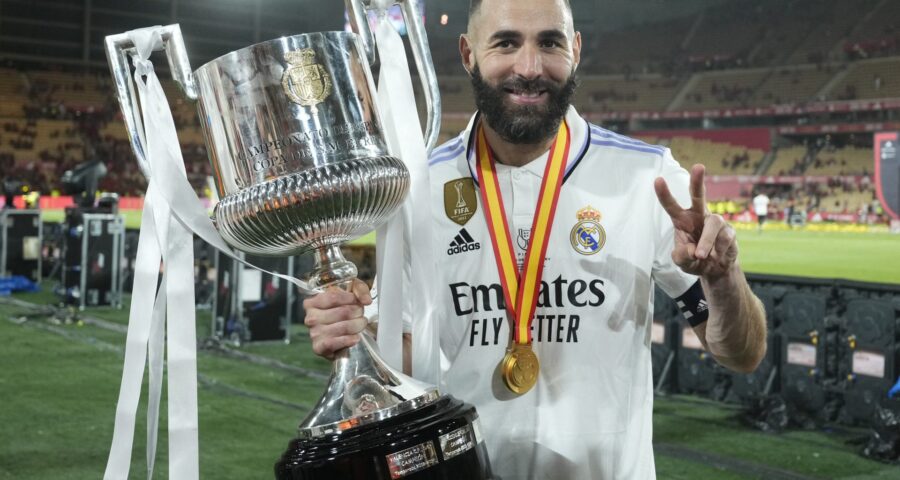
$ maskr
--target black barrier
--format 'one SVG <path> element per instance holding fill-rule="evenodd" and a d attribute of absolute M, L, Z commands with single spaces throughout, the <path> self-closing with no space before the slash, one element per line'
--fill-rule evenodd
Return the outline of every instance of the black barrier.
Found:
<path fill-rule="evenodd" d="M 776 310 L 782 323 L 779 336 L 785 344 L 780 348 L 785 357 L 780 360 L 782 367 L 781 394 L 796 416 L 805 413 L 818 422 L 837 421 L 844 424 L 871 425 L 879 405 L 897 411 L 898 402 L 888 400 L 887 393 L 897 380 L 898 370 L 898 333 L 900 286 L 838 280 L 820 280 L 784 277 L 763 277 L 750 281 L 755 291 L 761 288 L 761 283 L 780 284 L 787 292 L 782 303 Z M 816 365 L 810 369 L 809 343 L 815 343 Z"/>
<path fill-rule="evenodd" d="M 682 316 L 675 302 L 657 287 L 654 298 L 653 322 L 651 326 L 651 349 L 653 380 L 656 392 L 669 392 L 675 390 L 676 382 L 676 354 L 680 338 L 680 327 L 679 323 Z"/>
<path fill-rule="evenodd" d="M 797 291 L 786 293 L 780 307 L 775 311 L 781 326 L 779 333 L 781 348 L 781 392 L 788 404 L 813 417 L 825 421 L 823 409 L 827 400 L 826 387 L 830 373 L 828 357 L 829 337 L 829 323 L 826 319 L 828 308 L 828 296 L 822 292 L 812 291 Z"/>
<path fill-rule="evenodd" d="M 653 333 L 651 331 L 654 380 L 658 392 L 687 393 L 758 406 L 769 399 L 782 398 L 792 422 L 808 425 L 834 421 L 854 425 L 871 426 L 881 408 L 900 414 L 900 399 L 889 399 L 887 393 L 900 377 L 900 286 L 838 280 L 747 274 L 748 281 L 766 309 L 769 332 L 767 354 L 757 369 L 749 374 L 733 373 L 719 366 L 701 346 L 693 331 L 673 308 L 664 292 L 656 291 Z"/>
<path fill-rule="evenodd" d="M 837 346 L 839 352 L 838 377 L 844 400 L 840 420 L 844 423 L 868 425 L 875 419 L 877 407 L 882 406 L 900 413 L 900 399 L 891 401 L 884 395 L 896 382 L 900 373 L 900 305 L 900 295 L 891 287 L 853 282 L 840 282 L 839 287 L 843 307 L 840 318 Z"/>

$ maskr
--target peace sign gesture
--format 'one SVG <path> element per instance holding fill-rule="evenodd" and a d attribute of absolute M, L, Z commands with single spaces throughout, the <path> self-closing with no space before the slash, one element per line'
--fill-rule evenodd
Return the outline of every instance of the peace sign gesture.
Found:
<path fill-rule="evenodd" d="M 710 214 L 706 206 L 704 179 L 705 167 L 701 164 L 696 164 L 691 168 L 690 192 L 692 205 L 689 209 L 683 209 L 672 195 L 665 180 L 661 177 L 656 179 L 654 185 L 659 202 L 671 218 L 674 226 L 675 239 L 672 259 L 683 271 L 710 279 L 718 278 L 728 273 L 735 262 L 738 252 L 735 230 L 719 215 Z"/>

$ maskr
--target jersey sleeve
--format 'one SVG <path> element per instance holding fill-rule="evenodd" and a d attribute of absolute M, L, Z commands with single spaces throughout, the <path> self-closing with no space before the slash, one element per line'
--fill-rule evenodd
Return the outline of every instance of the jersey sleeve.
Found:
<path fill-rule="evenodd" d="M 654 216 L 656 239 L 656 245 L 652 273 L 652 278 L 662 289 L 669 296 L 674 299 L 678 299 L 687 293 L 698 282 L 698 277 L 684 272 L 673 261 L 671 256 L 674 246 L 674 227 L 671 220 L 657 199 L 654 203 Z M 658 176 L 664 178 L 672 194 L 683 208 L 688 208 L 690 204 L 690 196 L 689 189 L 690 175 L 673 157 L 670 150 L 666 149 L 662 159 L 662 163 Z"/>

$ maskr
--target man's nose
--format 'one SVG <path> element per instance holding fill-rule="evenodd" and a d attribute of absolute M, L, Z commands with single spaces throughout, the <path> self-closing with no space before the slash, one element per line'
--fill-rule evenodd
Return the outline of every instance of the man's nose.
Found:
<path fill-rule="evenodd" d="M 525 44 L 517 53 L 514 69 L 514 73 L 526 79 L 532 79 L 538 77 L 543 74 L 542 58 L 540 50 L 536 46 Z"/>

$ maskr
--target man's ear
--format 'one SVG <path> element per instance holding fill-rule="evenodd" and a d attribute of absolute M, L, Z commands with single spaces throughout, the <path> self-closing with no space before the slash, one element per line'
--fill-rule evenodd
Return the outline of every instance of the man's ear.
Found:
<path fill-rule="evenodd" d="M 461 34 L 459 40 L 459 50 L 462 64 L 467 73 L 471 76 L 475 64 L 474 53 L 471 46 L 471 40 L 467 34 Z"/>
<path fill-rule="evenodd" d="M 582 45 L 582 40 L 580 32 L 576 31 L 574 36 L 572 48 L 573 50 L 573 59 L 575 70 L 580 62 L 580 57 Z"/>

